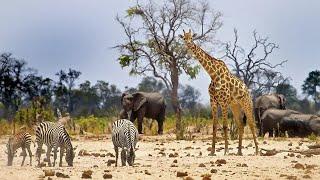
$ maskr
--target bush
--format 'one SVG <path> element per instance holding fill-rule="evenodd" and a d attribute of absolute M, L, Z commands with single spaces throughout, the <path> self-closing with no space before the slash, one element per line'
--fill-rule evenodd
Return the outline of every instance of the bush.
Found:
<path fill-rule="evenodd" d="M 112 122 L 111 119 L 104 117 L 105 118 L 98 117 L 94 117 L 92 114 L 91 116 L 85 117 L 80 117 L 79 119 L 75 119 L 76 124 L 78 124 L 79 125 L 81 130 L 83 130 L 83 131 L 95 134 L 102 134 L 107 133 L 106 128 L 108 124 L 108 123 Z"/>

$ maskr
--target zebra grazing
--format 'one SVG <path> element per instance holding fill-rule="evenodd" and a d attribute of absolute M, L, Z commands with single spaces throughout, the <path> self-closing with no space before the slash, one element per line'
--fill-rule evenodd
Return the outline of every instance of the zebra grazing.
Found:
<path fill-rule="evenodd" d="M 8 155 L 8 161 L 7 165 L 12 167 L 13 159 L 17 149 L 21 147 L 22 148 L 22 152 L 23 160 L 21 166 L 25 165 L 24 164 L 25 159 L 27 155 L 26 150 L 27 149 L 29 154 L 30 160 L 30 167 L 32 164 L 32 153 L 30 147 L 32 140 L 31 136 L 29 133 L 25 132 L 20 132 L 10 137 L 9 138 L 7 145 L 6 144 L 7 148 L 6 154 Z"/>
<path fill-rule="evenodd" d="M 118 147 L 122 148 L 121 155 L 122 166 L 126 166 L 126 161 L 128 162 L 129 166 L 132 166 L 134 162 L 135 158 L 136 145 L 138 140 L 138 132 L 136 128 L 132 122 L 128 120 L 124 119 L 122 119 L 115 121 L 112 125 L 112 139 L 115 151 L 116 157 L 116 162 L 115 166 L 117 166 L 118 162 L 118 154 L 119 152 Z"/>
<path fill-rule="evenodd" d="M 40 161 L 42 146 L 44 143 L 47 147 L 47 149 L 46 158 L 49 166 L 51 166 L 50 156 L 52 148 L 53 148 L 54 155 L 54 159 L 53 166 L 55 166 L 55 164 L 57 156 L 57 150 L 60 146 L 60 160 L 59 164 L 60 168 L 62 165 L 62 161 L 64 150 L 65 148 L 66 150 L 66 155 L 65 159 L 68 164 L 68 166 L 73 166 L 73 160 L 75 156 L 74 154 L 74 150 L 72 146 L 70 138 L 68 134 L 63 125 L 62 125 L 58 123 L 46 122 L 42 122 L 37 126 L 36 131 L 36 142 L 38 146 L 37 149 L 36 153 L 38 164 L 39 167 L 40 165 Z"/>

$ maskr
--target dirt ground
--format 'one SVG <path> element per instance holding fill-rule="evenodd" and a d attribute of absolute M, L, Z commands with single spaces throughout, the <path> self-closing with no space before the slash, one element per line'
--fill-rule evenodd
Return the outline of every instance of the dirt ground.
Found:
<path fill-rule="evenodd" d="M 66 167 L 66 161 L 63 162 L 64 167 L 45 167 L 39 168 L 35 166 L 37 164 L 33 156 L 33 165 L 29 167 L 29 157 L 26 158 L 26 165 L 22 167 L 20 165 L 23 157 L 15 157 L 13 165 L 10 167 L 6 166 L 7 161 L 7 157 L 5 153 L 7 137 L 0 138 L 0 179 L 57 179 L 57 172 L 68 176 L 72 179 L 80 179 L 84 171 L 88 170 L 92 170 L 92 179 L 102 179 L 112 175 L 112 179 L 183 179 L 177 176 L 177 172 L 186 172 L 188 176 L 194 179 L 209 179 L 208 177 L 215 179 L 302 179 L 307 178 L 316 179 L 320 179 L 320 155 L 314 155 L 310 157 L 302 155 L 285 152 L 270 156 L 253 156 L 254 148 L 252 139 L 244 140 L 243 156 L 237 156 L 232 154 L 237 152 L 237 141 L 229 141 L 230 145 L 230 154 L 226 156 L 223 153 L 224 142 L 219 141 L 217 147 L 219 151 L 216 156 L 208 156 L 211 142 L 208 135 L 205 140 L 203 135 L 197 135 L 195 140 L 189 141 L 175 141 L 173 135 L 153 136 L 143 136 L 138 144 L 139 148 L 136 152 L 136 159 L 134 167 L 115 167 L 111 160 L 115 160 L 113 147 L 109 134 L 108 136 L 96 138 L 78 137 L 73 138 L 74 147 L 78 145 L 74 162 L 74 167 Z M 311 145 L 315 143 L 307 139 L 280 139 L 266 138 L 263 140 L 259 140 L 259 146 L 266 149 L 299 150 L 308 149 L 306 145 Z M 46 177 L 44 171 L 50 169 L 54 171 L 54 176 Z M 33 146 L 31 151 L 36 152 Z M 18 150 L 18 156 L 22 150 Z M 41 159 L 45 157 L 43 153 Z"/>

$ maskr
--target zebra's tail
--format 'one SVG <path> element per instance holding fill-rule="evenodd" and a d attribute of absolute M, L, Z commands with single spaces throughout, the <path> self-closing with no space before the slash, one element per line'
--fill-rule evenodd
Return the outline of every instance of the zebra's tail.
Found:
<path fill-rule="evenodd" d="M 134 145 L 133 141 L 134 142 L 132 138 L 134 137 L 131 135 L 131 128 L 130 123 L 127 124 L 128 128 L 128 136 L 129 142 L 128 142 L 130 147 L 128 147 L 129 149 L 130 154 L 134 152 L 134 148 L 133 145 L 134 147 L 133 143 Z"/>

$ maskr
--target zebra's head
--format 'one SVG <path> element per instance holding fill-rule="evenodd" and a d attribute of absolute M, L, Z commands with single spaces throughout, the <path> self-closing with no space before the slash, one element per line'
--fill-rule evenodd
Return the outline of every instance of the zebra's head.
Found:
<path fill-rule="evenodd" d="M 66 154 L 65 159 L 68 164 L 68 166 L 73 166 L 73 162 L 75 155 L 74 150 L 72 147 L 66 150 Z"/>
<path fill-rule="evenodd" d="M 14 144 L 13 140 L 14 141 L 13 137 L 10 137 L 6 146 L 7 146 L 7 150 L 6 152 L 8 157 L 8 161 L 7 165 L 10 166 L 12 166 L 13 160 L 13 158 L 15 154 L 15 153 L 13 142 Z"/>
<path fill-rule="evenodd" d="M 135 156 L 135 149 L 134 151 L 133 147 L 130 148 L 128 153 L 126 153 L 127 157 L 127 161 L 130 167 L 131 166 L 134 164 Z"/>

